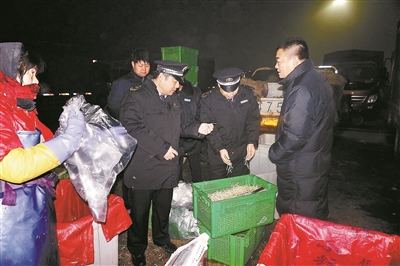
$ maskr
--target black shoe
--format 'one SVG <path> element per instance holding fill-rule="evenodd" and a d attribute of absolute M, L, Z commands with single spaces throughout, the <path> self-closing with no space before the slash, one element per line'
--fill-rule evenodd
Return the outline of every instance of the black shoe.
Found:
<path fill-rule="evenodd" d="M 160 247 L 166 252 L 169 254 L 170 254 L 174 253 L 177 249 L 177 246 L 171 242 L 168 243 L 162 246 L 158 246 Z"/>
<path fill-rule="evenodd" d="M 141 255 L 132 255 L 132 261 L 133 265 L 138 266 L 142 266 L 146 265 L 146 258 L 144 254 L 139 254 Z"/>

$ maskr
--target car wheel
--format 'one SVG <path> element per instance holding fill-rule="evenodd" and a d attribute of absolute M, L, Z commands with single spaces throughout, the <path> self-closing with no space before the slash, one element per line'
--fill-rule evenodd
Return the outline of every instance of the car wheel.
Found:
<path fill-rule="evenodd" d="M 353 114 L 351 118 L 352 124 L 358 126 L 362 124 L 364 120 L 364 119 L 361 115 L 357 114 Z"/>

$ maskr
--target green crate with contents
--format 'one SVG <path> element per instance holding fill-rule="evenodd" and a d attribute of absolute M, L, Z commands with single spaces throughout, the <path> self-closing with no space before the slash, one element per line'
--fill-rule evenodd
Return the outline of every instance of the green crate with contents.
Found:
<path fill-rule="evenodd" d="M 240 232 L 263 225 L 273 223 L 274 215 L 277 186 L 266 181 L 254 175 L 253 174 L 196 183 L 192 184 L 193 194 L 193 199 L 194 217 L 199 220 L 210 233 L 210 237 L 214 238 Z"/>
<path fill-rule="evenodd" d="M 170 60 L 189 64 L 189 66 L 197 66 L 197 64 L 198 50 L 181 46 L 174 46 L 172 47 L 161 47 L 162 59 L 165 60 Z"/>
<path fill-rule="evenodd" d="M 207 258 L 211 260 L 215 260 L 223 263 L 229 265 L 245 265 L 252 255 L 257 248 L 265 234 L 265 230 L 266 226 L 260 226 L 258 227 L 249 229 L 249 230 L 230 235 L 228 235 L 216 238 L 209 238 L 208 243 Z M 210 232 L 199 222 L 198 225 L 201 233 L 206 233 L 210 236 Z"/>

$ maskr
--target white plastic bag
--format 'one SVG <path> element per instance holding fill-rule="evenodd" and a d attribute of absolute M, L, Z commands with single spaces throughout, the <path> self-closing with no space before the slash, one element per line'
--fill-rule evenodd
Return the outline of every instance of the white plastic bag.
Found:
<path fill-rule="evenodd" d="M 176 239 L 189 239 L 197 237 L 200 235 L 199 230 L 197 223 L 197 219 L 194 218 L 193 211 L 192 188 L 192 184 L 181 181 L 177 184 L 179 185 L 173 189 L 173 198 L 171 204 L 171 209 L 169 219 L 169 230 L 171 238 Z"/>
<path fill-rule="evenodd" d="M 191 183 L 188 183 L 181 181 L 177 184 L 179 185 L 173 189 L 173 198 L 171 204 L 172 207 L 191 207 L 192 205 L 192 187 Z"/>
<path fill-rule="evenodd" d="M 187 244 L 178 248 L 171 256 L 165 265 L 166 266 L 179 266 L 186 265 L 197 266 L 201 266 L 206 265 L 206 258 L 208 243 L 209 236 L 205 233 L 204 233 L 199 236 Z"/>
<path fill-rule="evenodd" d="M 198 220 L 194 216 L 192 207 L 171 207 L 169 218 L 169 234 L 172 239 L 192 239 L 197 237 L 201 234 L 199 233 Z"/>
<path fill-rule="evenodd" d="M 119 122 L 104 112 L 99 106 L 86 103 L 85 98 L 81 95 L 71 97 L 63 108 L 64 110 L 59 119 L 60 126 L 57 130 L 56 135 L 64 131 L 66 128 L 68 116 L 71 110 L 80 110 L 84 114 L 86 125 L 86 130 L 81 141 L 80 148 L 67 159 L 64 164 L 68 171 L 71 181 L 79 195 L 88 203 L 94 221 L 104 223 L 106 219 L 107 209 L 107 197 L 116 179 L 117 174 L 123 170 L 129 161 L 136 147 L 137 143 L 136 139 L 129 135 Z"/>

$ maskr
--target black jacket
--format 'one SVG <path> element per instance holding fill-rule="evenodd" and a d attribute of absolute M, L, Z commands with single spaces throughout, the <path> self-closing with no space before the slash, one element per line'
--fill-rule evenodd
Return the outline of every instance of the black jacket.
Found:
<path fill-rule="evenodd" d="M 135 151 L 131 160 L 125 169 L 124 174 L 124 182 L 127 187 L 139 190 L 150 190 L 175 187 L 178 183 L 179 179 L 179 165 L 178 156 L 171 160 L 165 160 L 164 156 L 171 145 L 177 152 L 179 148 L 179 143 L 180 133 L 197 138 L 205 137 L 198 133 L 199 123 L 193 123 L 189 124 L 181 123 L 181 109 L 176 94 L 166 97 L 164 102 L 160 99 L 156 86 L 152 80 L 148 79 L 142 85 L 139 89 L 130 91 L 126 93 L 122 101 L 120 112 L 120 116 L 121 122 L 131 136 L 137 139 L 138 143 Z"/>
<path fill-rule="evenodd" d="M 191 123 L 195 121 L 200 121 L 200 112 L 201 104 L 200 102 L 202 93 L 200 89 L 189 82 L 185 80 L 185 84 L 183 86 L 181 91 L 177 90 L 178 101 L 179 101 L 181 108 L 182 116 L 182 120 L 186 123 Z M 181 137 L 179 145 L 182 153 L 189 155 L 201 151 L 201 140 L 198 139 Z"/>
<path fill-rule="evenodd" d="M 278 178 L 277 182 L 278 188 L 277 209 L 280 214 L 287 213 L 294 213 L 313 218 L 326 219 L 329 211 L 328 207 L 327 188 L 329 172 L 331 168 L 331 153 L 333 137 L 333 129 L 335 117 L 335 108 L 332 89 L 325 77 L 314 69 L 312 61 L 308 59 L 297 67 L 284 79 L 280 82 L 286 89 L 276 134 L 276 142 L 270 146 L 269 157 L 272 162 L 276 164 Z"/>
<path fill-rule="evenodd" d="M 106 111 L 114 118 L 119 120 L 119 111 L 123 97 L 131 88 L 138 88 L 146 79 L 146 77 L 140 77 L 135 73 L 131 70 L 129 73 L 114 81 L 107 99 Z"/>
<path fill-rule="evenodd" d="M 219 151 L 226 148 L 232 162 L 239 161 L 243 162 L 244 158 L 242 158 L 243 150 L 247 150 L 247 144 L 253 143 L 257 148 L 260 130 L 260 110 L 252 89 L 245 85 L 239 85 L 239 91 L 235 96 L 232 106 L 228 101 L 220 92 L 218 87 L 213 89 L 202 99 L 201 112 L 201 121 L 207 123 L 216 123 L 213 130 L 207 137 L 209 152 L 213 152 L 215 155 L 219 155 Z"/>

